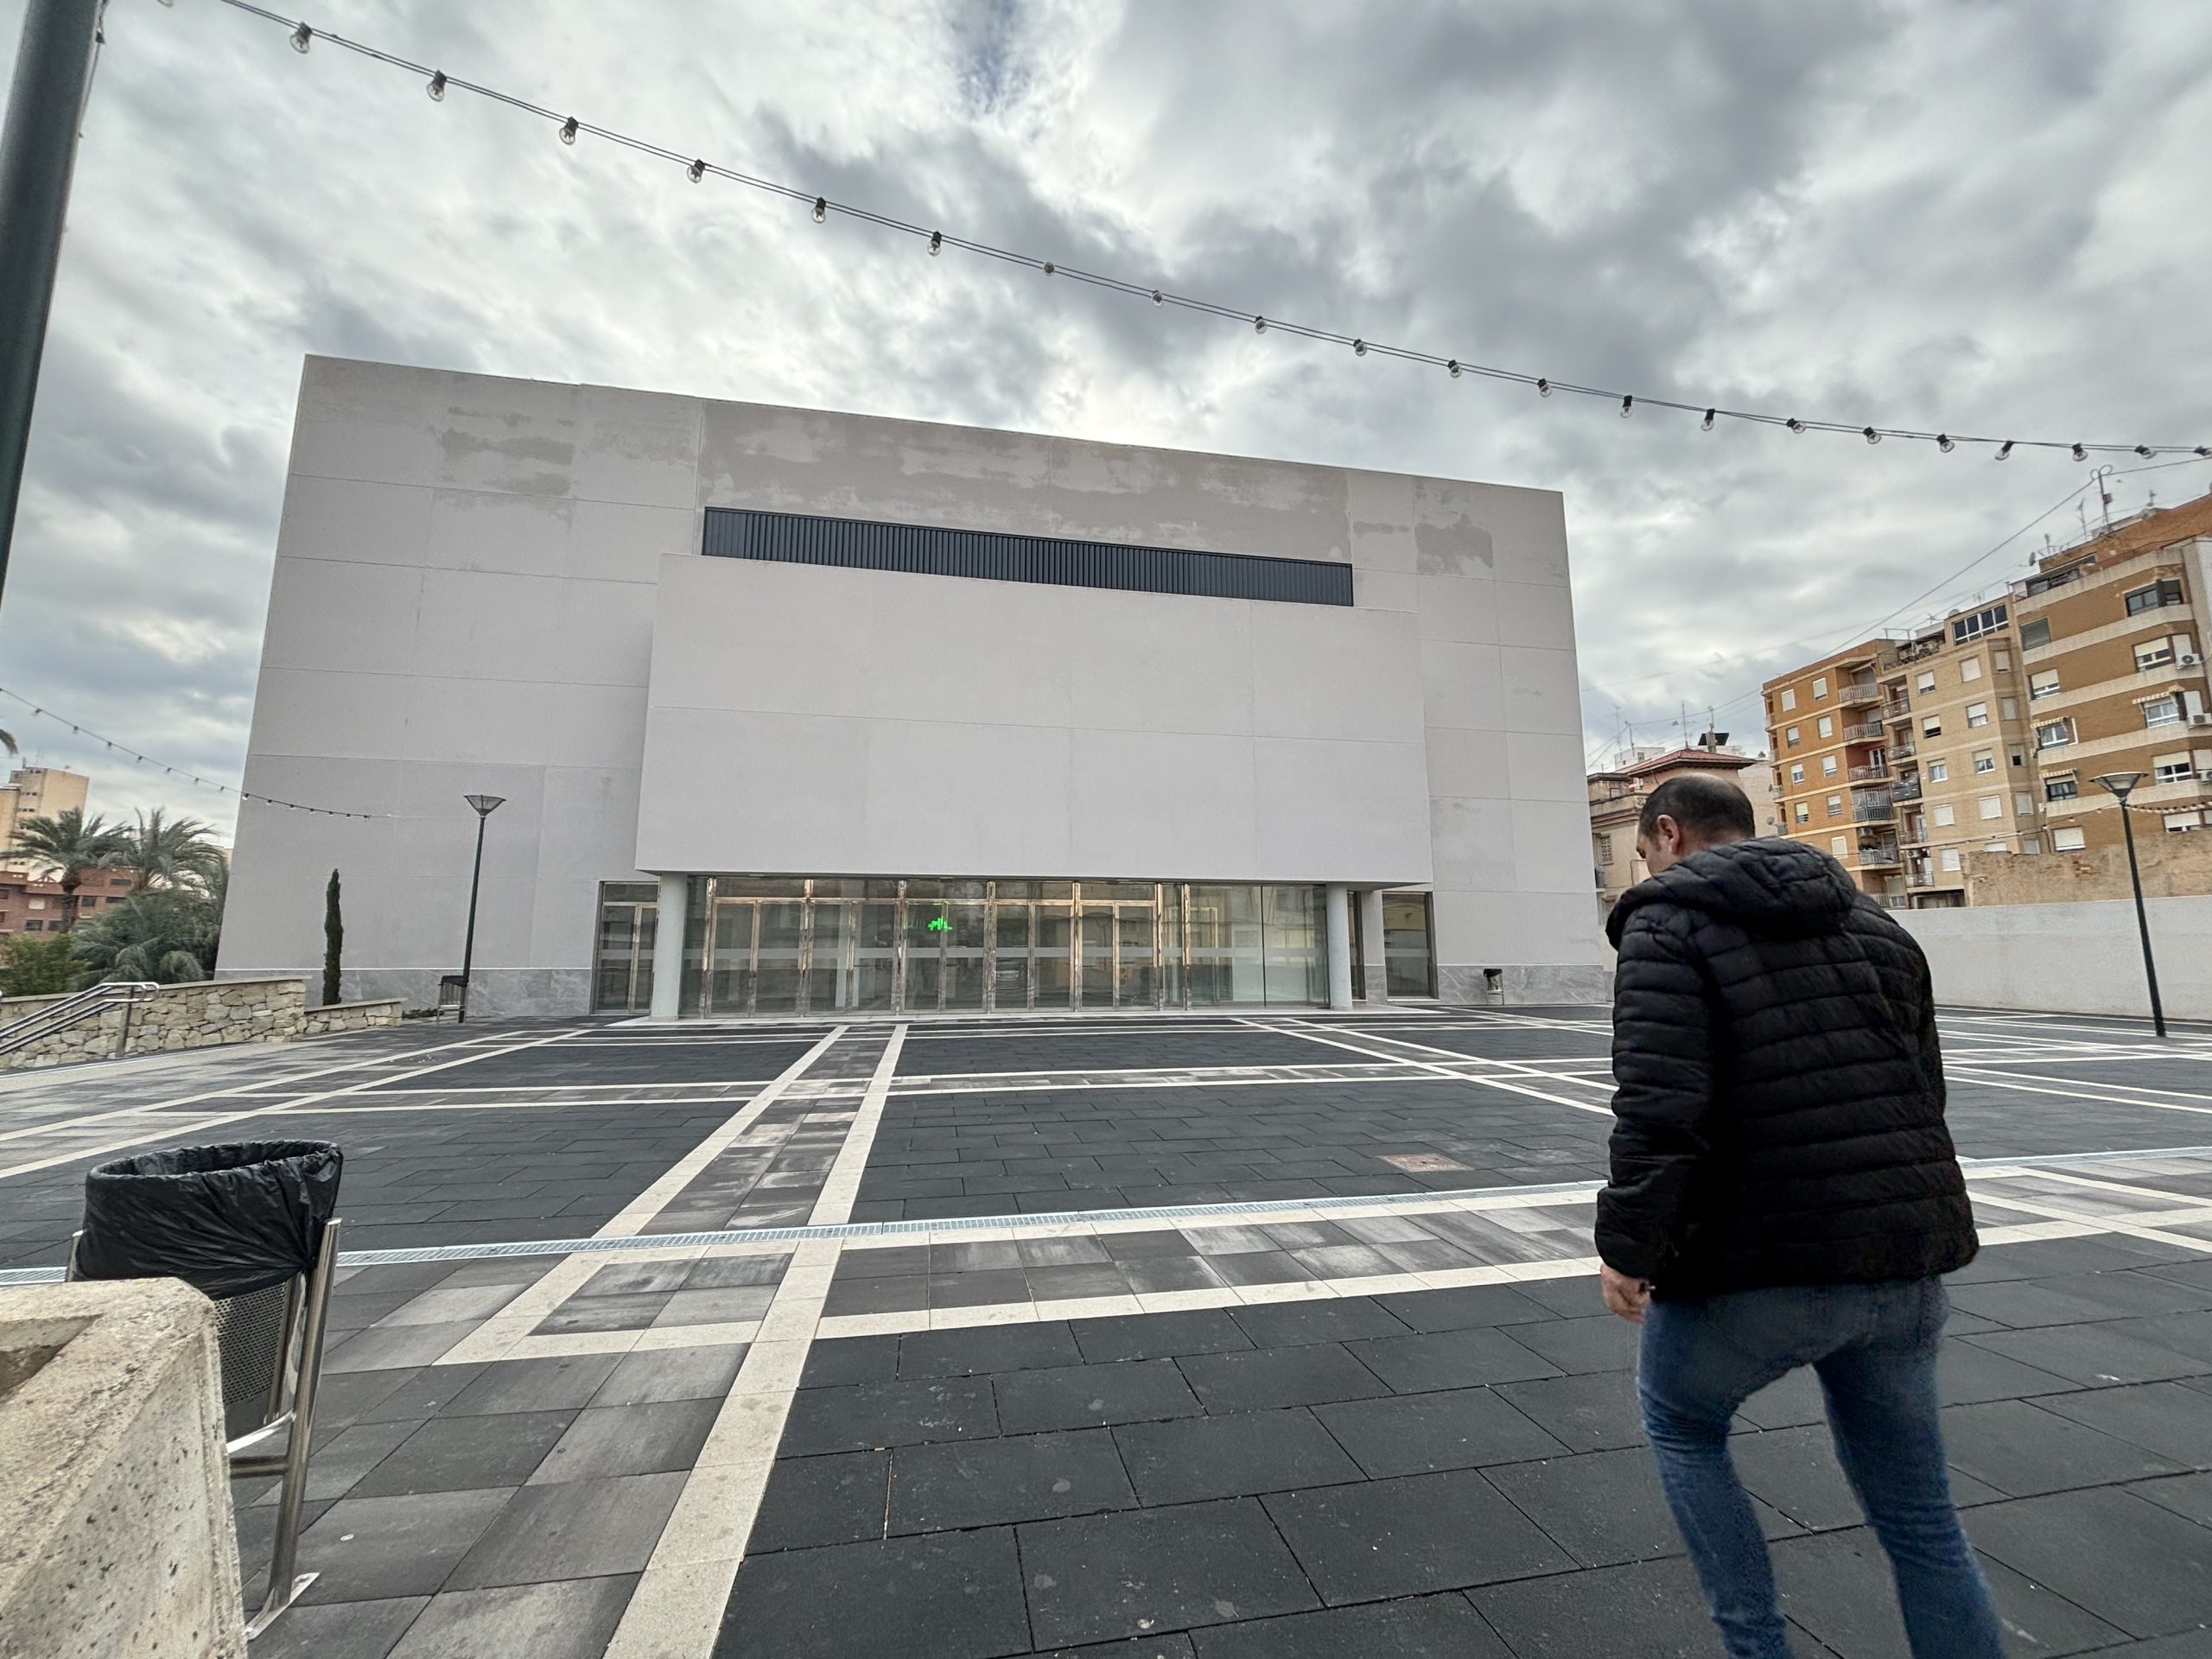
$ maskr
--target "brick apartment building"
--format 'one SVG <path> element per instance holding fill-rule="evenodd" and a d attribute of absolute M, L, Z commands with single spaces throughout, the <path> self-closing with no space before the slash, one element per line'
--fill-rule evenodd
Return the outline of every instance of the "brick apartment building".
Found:
<path fill-rule="evenodd" d="M 62 931 L 68 910 L 59 882 L 10 873 L 0 873 L 0 938 Z M 79 919 L 86 919 L 128 896 L 136 880 L 135 874 L 128 870 L 99 870 L 86 874 L 77 894 Z"/>
<path fill-rule="evenodd" d="M 1866 891 L 1880 895 L 1901 889 L 1902 865 L 1884 713 L 1885 694 L 1878 676 L 1886 642 L 1869 639 L 1766 683 L 1764 689 L 1781 833 L 1835 855 Z"/>
<path fill-rule="evenodd" d="M 1729 747 L 1683 748 L 1639 747 L 1624 751 L 1615 768 L 1587 775 L 1594 873 L 1601 916 L 1609 912 L 1622 893 L 1649 874 L 1636 848 L 1636 831 L 1644 798 L 1659 785 L 1678 776 L 1699 772 L 1729 779 L 1743 788 L 1752 802 L 1758 835 L 1782 834 L 1775 801 L 1772 771 L 1766 760 Z"/>

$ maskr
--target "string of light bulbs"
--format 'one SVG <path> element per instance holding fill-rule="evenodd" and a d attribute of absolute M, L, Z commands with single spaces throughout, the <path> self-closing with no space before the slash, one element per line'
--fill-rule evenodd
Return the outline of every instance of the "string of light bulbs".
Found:
<path fill-rule="evenodd" d="M 348 819 L 378 820 L 399 816 L 336 810 L 277 798 L 213 780 L 183 767 L 169 765 L 92 728 L 4 686 L 0 686 L 0 695 L 29 709 L 32 715 L 67 727 L 71 734 L 102 743 L 109 752 L 129 757 L 137 765 L 162 767 L 162 773 L 238 799 L 299 812 Z"/>
<path fill-rule="evenodd" d="M 1856 435 L 1872 446 L 1888 439 L 1933 443 L 1945 454 L 1966 446 L 1986 448 L 1996 461 L 2008 460 L 2016 449 L 2060 451 L 2085 462 L 2092 454 L 2132 454 L 2148 459 L 2165 453 L 2212 458 L 2212 444 L 2151 444 L 1989 436 L 1782 415 L 1658 397 L 1552 378 L 1379 341 L 1165 289 L 1160 286 L 1078 267 L 951 233 L 708 161 L 704 157 L 588 122 L 518 96 L 241 0 L 220 0 L 230 8 L 289 30 L 292 48 L 304 54 L 319 41 L 423 78 L 428 97 L 441 103 L 451 90 L 474 94 L 548 122 L 566 146 L 588 136 L 681 167 L 694 184 L 710 175 L 808 207 L 815 224 L 824 224 L 832 214 L 919 239 L 931 257 L 952 250 L 1128 296 L 1247 326 L 1258 334 L 1277 333 L 1348 348 L 1358 358 L 1383 357 L 1443 370 L 1453 379 L 1469 376 L 1529 387 L 1546 398 L 1562 392 L 1611 404 L 1624 420 L 1642 407 L 1695 416 L 1705 432 L 1724 421 L 1779 428 L 1796 435 L 1815 432 Z"/>

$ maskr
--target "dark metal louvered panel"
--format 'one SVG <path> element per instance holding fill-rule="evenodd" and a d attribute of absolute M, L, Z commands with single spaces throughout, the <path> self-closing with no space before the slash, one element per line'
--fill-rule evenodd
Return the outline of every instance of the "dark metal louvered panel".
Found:
<path fill-rule="evenodd" d="M 1030 583 L 1348 607 L 1353 603 L 1351 566 L 1330 562 L 1166 549 L 734 509 L 708 508 L 702 551 L 708 556 Z"/>

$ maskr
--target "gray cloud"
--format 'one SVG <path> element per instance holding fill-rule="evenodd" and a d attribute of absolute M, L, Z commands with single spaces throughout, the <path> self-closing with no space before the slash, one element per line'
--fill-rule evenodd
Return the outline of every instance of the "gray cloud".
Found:
<path fill-rule="evenodd" d="M 315 21 L 567 111 L 920 223 L 1318 325 L 1656 397 L 2005 435 L 2204 442 L 2212 225 L 2194 204 L 2212 119 L 2212 16 L 2175 5 L 1675 3 L 1423 5 L 880 0 L 718 8 L 333 0 Z M 1672 724 L 1680 703 L 1736 705 L 1721 724 L 1749 730 L 1758 678 L 1936 586 L 1910 617 L 2009 575 L 2021 553 L 2078 526 L 2071 506 L 1955 585 L 1942 579 L 2083 480 L 2069 461 L 1975 455 L 1637 416 L 1197 318 L 892 238 L 589 141 L 564 149 L 543 124 L 318 45 L 301 58 L 276 30 L 205 0 L 116 8 L 87 129 L 0 647 L 0 680 L 168 761 L 230 778 L 243 753 L 300 356 L 320 352 L 1498 480 L 1561 489 L 1567 501 L 1591 737 Z M 95 771 L 99 804 L 229 816 L 229 798 L 190 790 L 10 709 L 0 719 L 45 759 Z M 2121 478 L 2118 506 L 2199 493 L 2212 473 L 2200 465 Z M 22 0 L 0 0 L 0 34 L 14 39 Z"/>

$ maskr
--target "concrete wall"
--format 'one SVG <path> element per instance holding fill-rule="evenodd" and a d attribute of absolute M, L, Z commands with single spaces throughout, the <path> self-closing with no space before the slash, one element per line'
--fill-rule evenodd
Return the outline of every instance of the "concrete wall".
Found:
<path fill-rule="evenodd" d="M 1499 967 L 1524 991 L 1565 990 L 1599 959 L 1588 899 L 1580 722 L 1563 508 L 1554 493 L 310 358 L 304 373 L 245 780 L 252 791 L 377 815 L 363 822 L 244 807 L 223 948 L 226 971 L 311 973 L 321 955 L 321 892 L 333 867 L 346 878 L 349 991 L 424 1005 L 460 961 L 474 823 L 464 792 L 506 796 L 489 823 L 477 938 L 478 1006 L 491 1013 L 587 1007 L 597 884 L 663 868 L 845 874 L 1201 876 L 1184 855 L 1275 879 L 1433 881 L 1439 958 L 1447 988 Z M 1351 563 L 1355 610 L 1063 590 L 699 559 L 702 507 L 728 505 Z M 1063 677 L 1090 663 L 1089 702 L 991 626 L 1014 619 L 1058 630 Z M 884 720 L 933 697 L 938 730 L 926 741 L 880 742 Z M 857 865 L 838 868 L 777 809 L 819 826 L 834 817 Z M 838 776 L 813 819 L 797 790 L 806 758 Z M 847 722 L 834 742 L 810 742 L 800 728 L 812 702 Z M 934 607 L 928 629 L 882 626 L 906 601 Z M 1207 781 L 1217 819 L 1185 808 L 1192 782 Z M 1045 784 L 1024 804 L 1004 787 L 1023 775 Z M 1243 797 L 1222 792 L 1240 762 L 1251 779 Z"/>
<path fill-rule="evenodd" d="M 0 1057 L 0 1071 L 26 1070 L 86 1061 L 242 1043 L 263 1043 L 398 1024 L 402 1011 L 397 1000 L 332 1005 L 310 1009 L 304 1007 L 304 983 L 296 977 L 232 978 L 162 987 L 150 1003 L 128 1009 L 118 1006 Z M 61 996 L 0 999 L 0 1026 L 67 1000 Z"/>
<path fill-rule="evenodd" d="M 2148 1005 L 2138 929 L 2132 900 L 2113 900 L 1893 912 L 1894 916 L 1915 935 L 1929 959 L 1938 1000 L 1960 1005 L 2107 1014 L 2146 1015 Z M 2212 1019 L 2212 896 L 2152 899 L 2147 906 L 2165 1012 L 2175 1018 Z"/>

